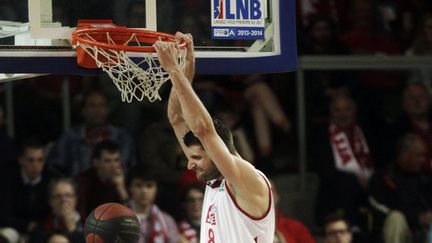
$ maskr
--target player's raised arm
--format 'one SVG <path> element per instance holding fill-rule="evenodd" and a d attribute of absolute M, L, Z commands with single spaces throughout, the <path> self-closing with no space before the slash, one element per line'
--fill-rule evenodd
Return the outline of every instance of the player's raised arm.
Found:
<path fill-rule="evenodd" d="M 227 181 L 239 205 L 247 212 L 251 215 L 259 217 L 263 215 L 269 207 L 269 189 L 265 180 L 255 169 L 251 164 L 241 158 L 236 154 L 231 153 L 223 141 L 217 133 L 213 124 L 212 118 L 194 91 L 187 77 L 176 61 L 178 56 L 179 50 L 177 44 L 158 41 L 154 45 L 163 68 L 169 73 L 174 90 L 180 104 L 180 108 L 182 112 L 182 116 L 187 126 L 198 139 L 203 147 L 205 152 L 221 174 Z M 185 151 L 189 159 L 189 168 L 193 168 L 193 159 L 199 160 L 200 154 L 195 158 L 196 154 L 191 154 L 187 148 Z"/>
<path fill-rule="evenodd" d="M 179 101 L 174 88 L 172 88 L 169 95 L 167 113 L 168 118 L 174 130 L 177 139 L 182 147 L 183 151 L 185 151 L 184 145 L 182 139 L 184 135 L 189 129 L 186 124 L 183 118 L 182 111 Z M 186 77 L 192 84 L 195 73 L 195 57 L 193 40 L 191 34 L 185 34 L 177 32 L 175 36 L 178 43 L 186 43 L 186 54 L 185 63 L 183 69 Z"/>

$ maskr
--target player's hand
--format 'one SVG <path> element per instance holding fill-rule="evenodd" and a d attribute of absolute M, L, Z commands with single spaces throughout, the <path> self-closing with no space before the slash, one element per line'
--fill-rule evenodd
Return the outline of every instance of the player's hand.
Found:
<path fill-rule="evenodd" d="M 183 71 L 187 79 L 191 82 L 192 82 L 195 74 L 195 56 L 193 38 L 191 34 L 184 34 L 178 31 L 175 35 L 178 44 L 180 45 L 184 43 L 186 45 L 185 48 L 186 48 L 185 63 L 183 67 Z"/>
<path fill-rule="evenodd" d="M 193 38 L 191 34 L 189 33 L 185 34 L 181 32 L 176 32 L 175 37 L 179 45 L 183 43 L 184 43 L 187 45 L 185 46 L 187 51 L 186 58 L 187 61 L 193 61 L 195 57 L 194 48 Z"/>
<path fill-rule="evenodd" d="M 165 71 L 170 72 L 174 71 L 179 68 L 178 62 L 177 62 L 179 54 L 179 52 L 178 43 L 169 42 L 157 41 L 153 44 L 153 47 L 156 51 L 159 61 L 161 65 Z"/>

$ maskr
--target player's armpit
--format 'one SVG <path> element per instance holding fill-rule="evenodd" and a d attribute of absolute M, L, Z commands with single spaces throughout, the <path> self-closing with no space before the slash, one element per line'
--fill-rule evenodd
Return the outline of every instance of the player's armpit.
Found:
<path fill-rule="evenodd" d="M 224 176 L 232 190 L 234 196 L 238 202 L 240 207 L 252 215 L 257 217 L 261 216 L 268 210 L 269 198 L 269 187 L 262 175 L 248 162 L 241 158 L 240 156 L 231 154 L 227 147 L 215 131 L 208 134 L 201 134 L 199 138 L 205 150 L 220 172 Z"/>

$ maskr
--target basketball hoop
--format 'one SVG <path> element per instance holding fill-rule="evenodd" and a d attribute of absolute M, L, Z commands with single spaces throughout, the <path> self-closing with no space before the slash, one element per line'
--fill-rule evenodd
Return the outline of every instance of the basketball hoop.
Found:
<path fill-rule="evenodd" d="M 140 102 L 146 97 L 151 102 L 162 99 L 158 93 L 159 88 L 169 79 L 168 73 L 164 71 L 157 60 L 154 48 L 151 46 L 158 40 L 172 42 L 176 41 L 175 37 L 169 34 L 153 31 L 141 29 L 134 29 L 122 27 L 115 25 L 109 20 L 79 20 L 77 29 L 73 34 L 73 42 L 76 46 L 78 65 L 85 68 L 100 68 L 109 75 L 116 87 L 121 93 L 122 100 L 130 103 L 134 98 Z M 185 51 L 180 51 L 178 63 L 183 67 L 185 58 Z M 131 58 L 127 55 L 133 53 L 139 53 L 138 58 Z"/>

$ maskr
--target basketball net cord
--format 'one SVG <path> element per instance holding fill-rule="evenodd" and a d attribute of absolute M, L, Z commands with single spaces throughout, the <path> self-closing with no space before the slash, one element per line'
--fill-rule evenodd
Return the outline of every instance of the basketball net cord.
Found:
<path fill-rule="evenodd" d="M 161 99 L 158 91 L 163 84 L 169 80 L 169 74 L 165 72 L 157 61 L 157 57 L 154 57 L 152 53 L 143 52 L 143 60 L 135 62 L 127 56 L 127 52 L 123 50 L 107 49 L 77 41 L 77 45 L 81 46 L 85 51 L 89 55 L 94 59 L 98 67 L 108 74 L 113 81 L 116 87 L 120 91 L 122 101 L 132 102 L 134 98 L 140 102 L 146 97 L 151 102 Z M 127 46 L 131 43 L 141 47 L 141 45 L 137 38 L 135 33 L 132 33 L 129 39 L 121 45 Z M 184 47 L 180 52 L 178 60 L 180 67 L 184 68 L 186 52 Z M 118 45 L 111 37 L 109 32 L 106 32 L 107 38 L 109 44 Z M 90 35 L 86 34 L 87 38 L 95 41 Z"/>

